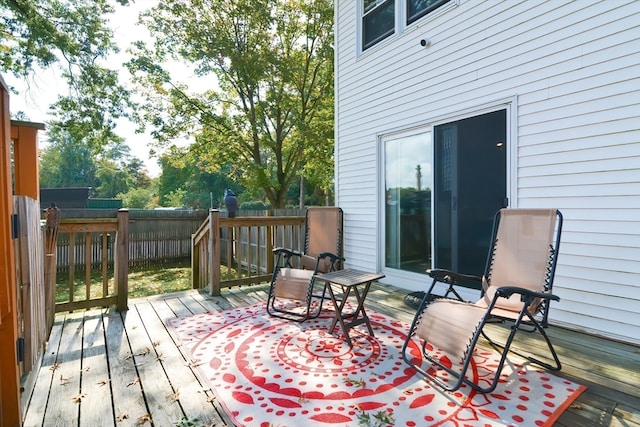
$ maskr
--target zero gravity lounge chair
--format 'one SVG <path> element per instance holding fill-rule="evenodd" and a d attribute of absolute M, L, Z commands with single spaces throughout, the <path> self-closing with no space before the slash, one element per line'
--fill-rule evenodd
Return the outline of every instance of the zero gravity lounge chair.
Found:
<path fill-rule="evenodd" d="M 338 207 L 309 207 L 306 212 L 304 249 L 302 253 L 284 248 L 275 248 L 273 251 L 276 257 L 267 303 L 267 312 L 273 316 L 301 322 L 316 317 L 320 314 L 326 291 L 325 283 L 321 282 L 315 287 L 313 276 L 319 274 L 337 270 L 342 267 L 343 211 Z M 292 300 L 300 303 L 292 305 Z"/>
<path fill-rule="evenodd" d="M 419 307 L 402 350 L 403 359 L 421 375 L 449 391 L 453 391 L 466 384 L 479 391 L 485 393 L 493 391 L 499 382 L 501 373 L 513 340 L 517 332 L 539 332 L 544 339 L 554 363 L 550 364 L 528 355 L 512 351 L 531 362 L 553 371 L 561 370 L 560 361 L 545 331 L 550 301 L 559 301 L 558 297 L 551 293 L 558 254 L 562 224 L 562 214 L 554 209 L 502 209 L 496 214 L 487 263 L 482 277 L 460 274 L 448 270 L 438 269 L 427 271 L 434 280 Z M 466 374 L 481 334 L 496 349 L 501 352 L 501 358 L 491 378 L 484 378 L 482 385 Z M 474 303 L 461 301 L 456 293 L 457 298 L 437 298 L 429 297 L 437 282 L 445 283 L 451 289 L 456 286 L 456 281 L 475 280 L 482 284 L 483 294 L 481 299 Z M 511 328 L 505 343 L 499 343 L 489 337 L 484 329 L 487 323 L 510 322 Z"/>

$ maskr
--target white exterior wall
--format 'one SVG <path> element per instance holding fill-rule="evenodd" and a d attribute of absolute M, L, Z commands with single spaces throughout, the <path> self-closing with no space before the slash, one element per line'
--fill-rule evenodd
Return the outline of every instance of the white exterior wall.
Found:
<path fill-rule="evenodd" d="M 380 272 L 380 190 L 381 172 L 379 136 L 416 126 L 435 124 L 501 104 L 509 107 L 509 194 L 511 207 L 557 207 L 564 215 L 564 228 L 554 290 L 562 299 L 550 310 L 551 322 L 640 344 L 640 2 L 631 0 L 582 1 L 489 1 L 461 0 L 405 28 L 360 54 L 358 0 L 335 1 L 336 49 L 336 203 L 345 211 L 346 266 Z M 410 290 L 425 289 L 427 277 L 408 273 L 405 277 L 386 277 L 390 283 Z M 420 39 L 431 40 L 431 47 L 420 47 Z"/>

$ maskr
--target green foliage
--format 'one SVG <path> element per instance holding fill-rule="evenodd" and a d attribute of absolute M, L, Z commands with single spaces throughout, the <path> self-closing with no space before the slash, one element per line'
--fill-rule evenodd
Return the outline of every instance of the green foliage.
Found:
<path fill-rule="evenodd" d="M 146 188 L 132 187 L 127 192 L 118 194 L 116 198 L 122 199 L 123 203 L 123 207 L 143 209 L 153 209 L 155 206 L 154 190 L 151 188 Z"/>
<path fill-rule="evenodd" d="M 41 153 L 40 168 L 40 187 L 45 188 L 88 187 L 97 187 L 96 171 L 97 167 L 89 148 L 84 145 L 75 143 L 64 139 L 56 140 L 58 137 L 57 130 L 53 129 L 50 134 L 50 138 L 52 138 L 51 145 Z"/>
<path fill-rule="evenodd" d="M 373 414 L 368 413 L 361 409 L 357 416 L 359 426 L 370 427 L 380 427 L 391 426 L 395 425 L 395 421 L 392 415 L 388 412 L 383 410 L 377 412 Z"/>
<path fill-rule="evenodd" d="M 243 188 L 228 176 L 232 174 L 229 166 L 223 166 L 218 172 L 212 172 L 203 161 L 196 160 L 191 153 L 185 148 L 172 147 L 170 151 L 161 156 L 162 173 L 159 179 L 159 205 L 164 206 L 187 207 L 194 209 L 201 209 L 218 208 L 223 206 L 223 193 L 226 188 L 231 188 L 237 194 L 243 193 Z"/>
<path fill-rule="evenodd" d="M 86 145 L 72 140 L 63 128 L 55 127 L 49 132 L 49 146 L 41 152 L 40 161 L 40 187 L 45 188 L 93 187 L 93 197 L 106 198 L 112 198 L 122 194 L 123 202 L 125 207 L 155 207 L 154 197 L 153 182 L 148 176 L 140 160 L 131 156 L 129 147 L 120 142 L 114 143 L 102 149 L 98 155 Z"/>
<path fill-rule="evenodd" d="M 226 173 L 236 179 L 246 188 L 261 188 L 273 207 L 284 207 L 289 186 L 303 173 L 312 185 L 330 190 L 333 171 L 333 61 L 332 2 L 328 0 L 309 2 L 301 0 L 239 0 L 231 3 L 221 0 L 164 0 L 142 18 L 156 39 L 153 48 L 137 42 L 134 49 L 135 59 L 128 64 L 147 100 L 142 116 L 145 122 L 153 125 L 152 133 L 158 142 L 165 145 L 180 136 L 196 138 L 190 153 L 203 171 L 220 171 L 226 166 L 232 165 Z M 172 59 L 191 66 L 204 84 L 190 90 L 160 65 Z"/>
<path fill-rule="evenodd" d="M 186 190 L 180 188 L 171 192 L 165 197 L 165 201 L 163 206 L 168 207 L 181 207 L 185 206 Z"/>
<path fill-rule="evenodd" d="M 239 205 L 239 209 L 242 210 L 270 210 L 272 209 L 271 204 L 260 201 L 246 201 L 248 202 L 243 202 Z"/>
<path fill-rule="evenodd" d="M 36 66 L 47 67 L 59 61 L 62 55 L 71 64 L 78 62 L 80 58 L 92 58 L 103 56 L 112 48 L 111 35 L 103 16 L 113 12 L 111 2 L 107 0 L 0 0 L 0 66 L 3 70 L 12 72 L 17 76 L 28 76 Z M 119 4 L 128 4 L 128 0 L 119 0 Z"/>
<path fill-rule="evenodd" d="M 118 81 L 118 73 L 104 66 L 110 54 L 119 51 L 112 40 L 113 35 L 108 25 L 108 16 L 114 12 L 112 0 L 0 0 L 0 72 L 9 72 L 20 78 L 27 79 L 42 69 L 57 66 L 56 70 L 67 83 L 66 94 L 58 96 L 57 100 L 50 108 L 54 118 L 48 126 L 49 132 L 57 133 L 75 144 L 83 144 L 93 151 L 99 151 L 110 144 L 120 142 L 120 138 L 114 132 L 116 119 L 131 116 L 134 112 L 129 93 Z M 128 4 L 128 0 L 117 0 L 121 4 Z"/>
<path fill-rule="evenodd" d="M 122 138 L 115 134 L 116 120 L 123 117 L 130 117 L 129 111 L 133 106 L 129 99 L 130 93 L 118 83 L 118 75 L 116 71 L 106 69 L 96 64 L 84 64 L 78 72 L 78 76 L 68 73 L 63 73 L 72 88 L 67 96 L 59 96 L 57 100 L 50 108 L 55 118 L 50 122 L 49 127 L 62 129 L 74 141 L 85 144 L 95 152 L 99 152 L 106 147 L 123 142 Z"/>

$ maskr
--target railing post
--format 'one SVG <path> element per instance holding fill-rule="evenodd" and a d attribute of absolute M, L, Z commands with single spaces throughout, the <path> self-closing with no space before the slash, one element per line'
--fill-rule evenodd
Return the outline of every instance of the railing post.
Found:
<path fill-rule="evenodd" d="M 209 252 L 210 256 L 209 265 L 209 291 L 211 295 L 220 295 L 220 222 L 219 211 L 216 209 L 211 209 L 209 216 Z"/>
<path fill-rule="evenodd" d="M 266 255 L 265 253 L 266 261 L 266 272 L 273 272 L 274 268 L 274 258 L 273 254 L 274 238 L 275 233 L 274 232 L 275 227 L 277 227 L 272 224 L 268 224 L 266 228 L 265 244 L 266 248 Z M 268 217 L 272 216 L 272 211 L 267 211 L 266 216 Z"/>
<path fill-rule="evenodd" d="M 192 234 L 191 239 L 191 285 L 192 289 L 200 289 L 200 255 L 199 246 L 196 246 L 195 238 L 195 234 Z"/>
<path fill-rule="evenodd" d="M 129 247 L 129 213 L 128 209 L 119 209 L 117 216 L 118 220 L 118 230 L 116 234 L 114 279 L 117 296 L 117 311 L 124 311 L 128 309 L 128 269 Z"/>

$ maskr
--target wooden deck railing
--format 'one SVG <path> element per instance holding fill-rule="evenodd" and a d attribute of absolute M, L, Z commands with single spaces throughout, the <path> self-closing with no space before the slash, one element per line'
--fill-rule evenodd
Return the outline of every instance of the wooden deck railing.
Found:
<path fill-rule="evenodd" d="M 75 239 L 84 239 L 84 256 L 78 256 L 75 249 L 69 251 L 69 276 L 68 283 L 69 289 L 67 301 L 57 301 L 55 305 L 55 312 L 68 311 L 92 307 L 116 305 L 117 310 L 122 311 L 127 309 L 128 292 L 129 214 L 128 209 L 119 209 L 116 218 L 84 219 L 61 219 L 57 231 L 59 235 L 69 233 L 70 248 L 76 248 Z M 113 278 L 111 290 L 109 284 L 109 261 L 107 257 L 109 234 L 115 234 Z M 75 297 L 76 286 L 75 271 L 83 269 L 85 274 L 84 283 L 85 292 L 82 300 Z M 92 242 L 96 239 L 100 239 L 102 243 L 101 253 L 99 265 L 94 265 L 92 254 Z M 96 289 L 91 287 L 91 274 L 97 269 L 101 270 L 102 284 L 95 297 Z M 78 266 L 76 260 L 83 259 L 84 266 Z"/>
<path fill-rule="evenodd" d="M 211 210 L 208 217 L 192 237 L 192 288 L 208 288 L 211 295 L 219 295 L 220 289 L 233 286 L 260 283 L 270 280 L 274 259 L 272 253 L 273 248 L 280 246 L 298 250 L 303 249 L 304 228 L 305 216 L 279 216 L 226 218 L 221 216 L 219 210 Z"/>

